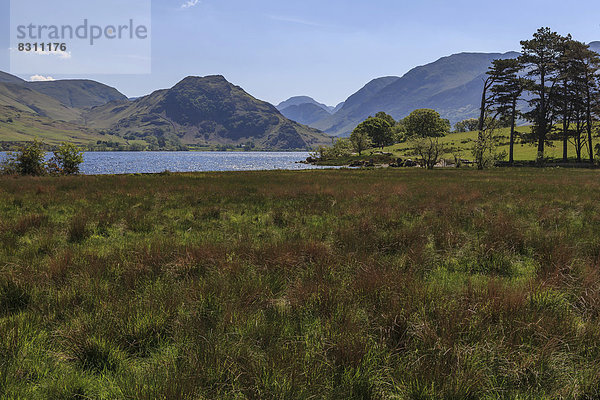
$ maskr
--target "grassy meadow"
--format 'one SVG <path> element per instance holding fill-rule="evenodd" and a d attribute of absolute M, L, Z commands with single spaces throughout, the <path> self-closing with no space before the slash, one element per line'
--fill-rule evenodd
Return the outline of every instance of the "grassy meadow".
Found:
<path fill-rule="evenodd" d="M 472 151 L 473 147 L 477 140 L 478 132 L 462 132 L 458 133 L 451 133 L 439 139 L 448 148 L 458 149 L 462 157 L 469 160 L 473 159 Z M 514 157 L 515 161 L 534 161 L 537 157 L 537 143 L 529 144 L 531 143 L 524 144 L 516 138 L 514 148 Z M 504 128 L 496 130 L 495 134 L 498 138 L 497 153 L 506 152 L 508 161 L 510 128 Z M 545 149 L 545 156 L 549 159 L 562 160 L 562 141 L 553 140 L 549 142 Z M 409 143 L 401 143 L 386 148 L 384 151 L 393 153 L 400 157 L 410 157 L 411 150 Z M 576 154 L 574 145 L 569 144 L 569 157 L 575 158 Z M 528 132 L 531 128 L 527 126 L 517 127 L 517 131 L 523 133 Z M 587 157 L 587 147 L 581 152 L 584 159 Z M 453 154 L 447 153 L 445 158 L 454 159 Z"/>
<path fill-rule="evenodd" d="M 454 170 L 349 170 L 60 177 L 0 177 L 0 399 L 595 399 L 600 394 L 600 172 L 589 170 L 536 169 Z"/>

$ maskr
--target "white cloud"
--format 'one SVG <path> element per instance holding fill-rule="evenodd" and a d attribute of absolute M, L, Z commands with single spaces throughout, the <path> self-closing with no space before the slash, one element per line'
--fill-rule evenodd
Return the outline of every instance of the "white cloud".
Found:
<path fill-rule="evenodd" d="M 55 80 L 53 77 L 49 76 L 46 77 L 41 75 L 34 75 L 30 77 L 30 81 L 35 82 L 56 81 Z"/>
<path fill-rule="evenodd" d="M 180 8 L 185 9 L 190 8 L 195 6 L 200 3 L 200 0 L 189 0 L 180 6 L 182 7 Z"/>

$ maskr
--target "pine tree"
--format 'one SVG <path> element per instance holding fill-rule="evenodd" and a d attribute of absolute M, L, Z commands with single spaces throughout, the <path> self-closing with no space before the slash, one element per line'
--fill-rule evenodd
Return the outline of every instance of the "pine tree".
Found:
<path fill-rule="evenodd" d="M 529 102 L 531 110 L 523 115 L 533 123 L 532 131 L 534 139 L 538 142 L 538 161 L 543 160 L 546 142 L 555 122 L 555 108 L 557 93 L 557 82 L 560 78 L 559 69 L 559 61 L 566 38 L 547 28 L 541 28 L 533 35 L 533 39 L 521 42 L 522 48 L 522 54 L 519 59 L 526 73 L 526 89 L 534 96 Z"/>
<path fill-rule="evenodd" d="M 519 76 L 519 72 L 522 67 L 518 59 L 500 59 L 494 61 L 487 74 L 495 84 L 490 89 L 493 94 L 493 108 L 496 114 L 495 117 L 510 121 L 509 163 L 514 164 L 514 147 L 515 129 L 518 112 L 517 106 L 524 89 L 525 82 Z"/>

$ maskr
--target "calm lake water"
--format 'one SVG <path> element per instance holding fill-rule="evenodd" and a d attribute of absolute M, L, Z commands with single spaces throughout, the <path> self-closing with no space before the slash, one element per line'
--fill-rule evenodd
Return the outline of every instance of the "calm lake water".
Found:
<path fill-rule="evenodd" d="M 91 175 L 110 174 L 145 173 L 156 173 L 168 170 L 174 172 L 220 171 L 280 170 L 293 170 L 314 169 L 319 167 L 296 163 L 306 159 L 310 154 L 303 152 L 87 152 L 84 156 L 84 162 L 81 167 L 81 173 Z M 0 160 L 5 157 L 5 153 L 0 153 Z"/>

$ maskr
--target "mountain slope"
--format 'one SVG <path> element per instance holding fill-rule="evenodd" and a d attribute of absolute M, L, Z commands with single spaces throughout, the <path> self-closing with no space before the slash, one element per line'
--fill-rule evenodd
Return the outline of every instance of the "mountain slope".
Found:
<path fill-rule="evenodd" d="M 116 133 L 138 137 L 174 135 L 185 144 L 239 144 L 253 142 L 257 148 L 274 149 L 306 149 L 330 142 L 329 138 L 319 131 L 286 119 L 273 105 L 256 99 L 237 86 L 233 86 L 223 76 L 187 77 L 170 89 L 160 90 L 131 102 L 114 102 L 93 108 L 84 114 L 85 118 L 91 127 L 106 129 Z"/>
<path fill-rule="evenodd" d="M 314 127 L 332 134 L 336 135 L 347 130 L 351 131 L 358 123 L 355 122 L 357 118 L 353 116 L 352 110 L 360 108 L 362 104 L 366 104 L 381 90 L 399 79 L 399 77 L 392 76 L 374 79 L 368 83 L 356 93 L 351 96 L 344 102 L 342 107 L 333 115 L 315 123 Z"/>
<path fill-rule="evenodd" d="M 280 111 L 285 117 L 302 124 L 310 126 L 316 122 L 321 120 L 330 116 L 331 114 L 320 107 L 314 104 L 310 103 L 305 103 L 298 105 L 293 105 L 285 108 Z"/>
<path fill-rule="evenodd" d="M 10 106 L 22 111 L 33 113 L 56 120 L 74 122 L 80 120 L 81 115 L 79 110 L 75 110 L 66 106 L 55 99 L 33 90 L 21 84 L 4 83 L 0 83 L 0 105 L 6 106 Z"/>
<path fill-rule="evenodd" d="M 335 114 L 337 112 L 344 106 L 345 102 L 343 102 L 339 103 L 336 107 L 335 106 L 331 112 L 333 114 Z"/>
<path fill-rule="evenodd" d="M 13 144 L 19 142 L 33 141 L 35 139 L 41 140 L 45 143 L 51 145 L 57 145 L 62 142 L 66 141 L 80 145 L 85 145 L 102 141 L 107 141 L 126 144 L 125 140 L 119 137 L 102 134 L 96 130 L 85 128 L 80 125 L 56 120 L 18 108 L 10 106 L 0 105 L 0 148 L 6 148 L 8 144 Z"/>
<path fill-rule="evenodd" d="M 122 101 L 127 100 L 127 97 L 114 88 L 95 81 L 87 80 L 58 80 L 54 81 L 34 82 L 27 82 L 26 84 L 29 88 L 53 98 L 59 101 L 66 106 L 74 108 L 87 108 L 102 105 L 112 101 Z"/>
<path fill-rule="evenodd" d="M 463 119 L 475 116 L 478 108 L 481 92 L 482 78 L 494 59 L 518 57 L 518 53 L 513 52 L 505 54 L 493 53 L 462 53 L 442 58 L 433 63 L 415 68 L 400 78 L 395 80 L 374 93 L 369 89 L 371 96 L 360 96 L 357 100 L 354 94 L 339 111 L 330 118 L 315 125 L 320 129 L 328 133 L 336 135 L 346 135 L 359 123 L 367 117 L 383 110 L 397 119 L 405 118 L 412 111 L 419 108 L 432 108 L 438 110 L 443 117 L 449 119 L 453 124 Z"/>
<path fill-rule="evenodd" d="M 12 83 L 16 84 L 25 83 L 26 81 L 13 75 L 0 71 L 0 83 Z"/>

